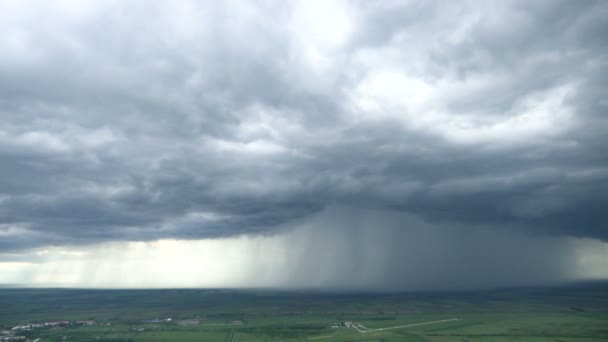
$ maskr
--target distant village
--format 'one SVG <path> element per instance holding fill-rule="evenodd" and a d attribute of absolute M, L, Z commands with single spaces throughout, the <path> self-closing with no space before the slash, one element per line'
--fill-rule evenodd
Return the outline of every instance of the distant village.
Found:
<path fill-rule="evenodd" d="M 33 342 L 37 342 L 41 340 L 39 339 L 30 340 L 25 336 L 19 335 L 21 333 L 32 330 L 32 329 L 48 327 L 60 327 L 83 326 L 91 326 L 96 324 L 96 322 L 92 320 L 80 320 L 78 321 L 56 321 L 37 323 L 31 323 L 19 325 L 13 327 L 9 330 L 0 331 L 0 342 L 16 341 Z M 106 323 L 104 324 L 108 325 L 111 323 Z"/>
<path fill-rule="evenodd" d="M 41 338 L 29 339 L 24 333 L 40 328 L 66 328 L 84 326 L 91 326 L 96 325 L 109 326 L 112 324 L 108 322 L 97 322 L 93 320 L 78 320 L 76 321 L 56 321 L 21 324 L 13 327 L 9 330 L 0 330 L 0 342 L 18 341 L 29 342 L 41 342 Z M 201 319 L 198 315 L 197 317 L 181 320 L 174 320 L 170 318 L 144 319 L 139 321 L 140 324 L 149 325 L 148 327 L 134 327 L 133 330 L 140 332 L 151 329 L 154 329 L 156 324 L 163 323 L 174 323 L 183 326 L 196 325 L 200 324 Z M 229 326 L 232 325 L 244 325 L 244 321 L 236 320 L 235 321 L 224 323 L 210 323 L 205 325 Z"/>

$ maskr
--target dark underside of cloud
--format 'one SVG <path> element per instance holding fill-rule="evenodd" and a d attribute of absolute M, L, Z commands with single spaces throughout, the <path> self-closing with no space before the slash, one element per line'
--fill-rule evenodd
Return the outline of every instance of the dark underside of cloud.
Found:
<path fill-rule="evenodd" d="M 379 249 L 396 241 L 407 241 L 413 225 L 430 227 L 416 232 L 417 240 L 432 235 L 448 246 L 468 229 L 491 232 L 500 239 L 501 234 L 527 234 L 545 238 L 568 236 L 608 240 L 608 101 L 608 3 L 601 1 L 510 2 L 455 4 L 428 2 L 402 4 L 387 3 L 284 3 L 221 5 L 180 3 L 96 4 L 76 9 L 15 6 L 0 11 L 0 251 L 15 251 L 50 245 L 85 244 L 108 241 L 145 241 L 165 238 L 192 239 L 273 233 L 337 206 L 376 219 L 356 235 L 384 232 L 372 244 Z M 465 240 L 464 249 L 489 244 L 497 254 L 510 252 L 485 238 Z M 398 261 L 429 253 L 411 249 L 388 248 Z M 559 256 L 558 245 L 539 243 L 536 250 Z M 531 243 L 517 258 L 534 261 Z M 394 215 L 416 217 L 415 222 L 396 220 Z M 334 229 L 347 236 L 351 223 Z M 428 282 L 437 283 L 444 279 L 438 274 Z M 529 264 L 522 268 L 541 269 L 545 266 Z M 351 247 L 361 242 L 345 239 Z"/>

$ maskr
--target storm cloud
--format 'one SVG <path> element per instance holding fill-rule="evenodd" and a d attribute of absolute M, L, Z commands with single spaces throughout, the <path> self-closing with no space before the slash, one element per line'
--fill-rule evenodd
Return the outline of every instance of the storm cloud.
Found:
<path fill-rule="evenodd" d="M 45 248 L 25 254 L 16 253 L 3 256 L 5 261 L 10 256 L 10 263 L 0 263 L 0 279 L 6 282 L 43 286 L 130 287 L 265 287 L 289 289 L 319 289 L 337 291 L 369 291 L 456 290 L 511 286 L 556 284 L 574 280 L 606 277 L 606 253 L 596 249 L 607 246 L 597 242 L 559 237 L 535 236 L 487 226 L 482 228 L 451 224 L 430 224 L 410 215 L 396 211 L 355 209 L 344 207 L 330 207 L 273 234 L 194 240 L 163 240 L 144 242 L 110 242 L 86 246 Z M 584 260 L 597 257 L 604 260 Z"/>
<path fill-rule="evenodd" d="M 44 3 L 12 1 L 0 3 L 0 252 L 11 253 L 49 246 L 70 246 L 121 241 L 188 240 L 281 234 L 304 222 L 312 222 L 339 207 L 350 213 L 369 213 L 378 223 L 366 225 L 366 233 L 379 229 L 403 242 L 409 229 L 438 236 L 468 229 L 550 240 L 557 237 L 608 240 L 608 120 L 608 43 L 608 4 L 602 1 L 479 1 L 450 4 L 428 1 L 386 2 L 324 1 L 236 3 L 123 1 L 63 1 Z M 311 228 L 320 237 L 354 228 L 356 224 L 329 225 L 330 219 Z"/>

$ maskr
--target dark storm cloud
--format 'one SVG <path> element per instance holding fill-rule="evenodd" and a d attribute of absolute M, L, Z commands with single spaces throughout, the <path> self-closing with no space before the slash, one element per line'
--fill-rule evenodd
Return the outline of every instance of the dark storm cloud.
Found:
<path fill-rule="evenodd" d="M 0 91 L 0 249 L 14 250 L 44 245 L 167 238 L 201 238 L 272 232 L 292 220 L 307 217 L 333 205 L 363 209 L 399 211 L 446 225 L 488 225 L 539 233 L 607 239 L 608 173 L 606 123 L 608 6 L 602 2 L 538 2 L 444 4 L 432 3 L 267 3 L 256 7 L 220 5 L 84 2 L 76 8 L 66 5 L 7 4 L 1 12 Z"/>

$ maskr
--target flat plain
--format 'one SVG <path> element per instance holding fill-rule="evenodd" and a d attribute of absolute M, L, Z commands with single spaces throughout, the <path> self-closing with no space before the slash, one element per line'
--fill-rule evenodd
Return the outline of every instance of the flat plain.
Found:
<path fill-rule="evenodd" d="M 232 342 L 241 341 L 525 341 L 608 341 L 608 282 L 590 282 L 556 287 L 515 288 L 483 291 L 388 293 L 338 293 L 311 291 L 232 290 L 204 289 L 109 290 L 34 288 L 0 288 L 0 339 L 12 340 L 21 336 L 31 341 L 188 341 Z"/>

